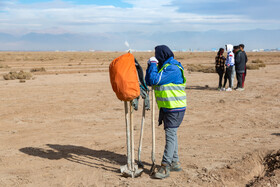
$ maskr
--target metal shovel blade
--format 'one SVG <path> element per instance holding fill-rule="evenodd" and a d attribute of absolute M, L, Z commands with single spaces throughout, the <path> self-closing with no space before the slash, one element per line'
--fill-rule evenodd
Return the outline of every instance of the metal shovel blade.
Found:
<path fill-rule="evenodd" d="M 156 164 L 154 163 L 153 162 L 150 170 L 150 174 L 149 175 L 151 176 L 155 174 Z"/>
<path fill-rule="evenodd" d="M 131 170 L 129 170 L 128 165 L 124 165 L 120 167 L 121 174 L 125 177 L 131 177 L 133 178 L 141 176 L 142 172 L 143 174 L 143 170 L 142 168 L 138 168 L 138 165 L 136 164 L 135 163 L 133 171 Z"/>

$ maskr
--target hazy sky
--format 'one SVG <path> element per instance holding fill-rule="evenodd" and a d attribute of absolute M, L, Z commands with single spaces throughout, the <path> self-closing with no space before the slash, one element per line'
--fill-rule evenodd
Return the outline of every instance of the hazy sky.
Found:
<path fill-rule="evenodd" d="M 280 29 L 280 0 L 196 0 L 91 0 L 27 0 L 0 0 L 0 32 L 15 34 L 25 34 L 30 32 L 59 34 L 60 33 L 77 33 L 132 32 L 144 32 L 155 33 L 161 31 L 167 32 L 182 31 L 205 31 L 214 29 L 223 31 L 234 30 L 267 29 Z"/>

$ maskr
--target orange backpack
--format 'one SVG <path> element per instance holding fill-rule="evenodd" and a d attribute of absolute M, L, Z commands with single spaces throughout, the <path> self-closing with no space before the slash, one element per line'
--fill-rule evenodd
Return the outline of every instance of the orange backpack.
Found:
<path fill-rule="evenodd" d="M 113 90 L 116 94 L 118 98 L 119 99 L 123 101 L 130 101 L 136 98 L 140 95 L 140 89 L 138 79 L 137 71 L 135 65 L 135 60 L 134 56 L 130 53 L 127 53 L 117 58 L 112 61 L 109 67 L 110 79 Z"/>

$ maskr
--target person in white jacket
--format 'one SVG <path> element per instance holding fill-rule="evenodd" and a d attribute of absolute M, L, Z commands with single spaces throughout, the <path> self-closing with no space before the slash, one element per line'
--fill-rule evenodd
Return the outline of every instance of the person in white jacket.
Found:
<path fill-rule="evenodd" d="M 226 72 L 224 78 L 224 84 L 222 90 L 228 91 L 232 91 L 233 84 L 231 83 L 233 83 L 232 78 L 232 74 L 233 68 L 235 64 L 234 57 L 233 49 L 233 45 L 229 44 L 225 45 L 226 47 L 227 53 L 227 57 L 225 65 L 226 65 Z M 225 87 L 228 79 L 229 81 L 229 86 L 226 90 Z"/>

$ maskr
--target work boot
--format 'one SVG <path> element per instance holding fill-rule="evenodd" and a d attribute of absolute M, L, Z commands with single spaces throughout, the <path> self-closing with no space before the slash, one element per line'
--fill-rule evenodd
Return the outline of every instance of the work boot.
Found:
<path fill-rule="evenodd" d="M 174 171 L 178 172 L 182 170 L 181 166 L 180 166 L 179 162 L 172 162 L 171 164 L 170 171 Z"/>
<path fill-rule="evenodd" d="M 157 179 L 161 179 L 169 177 L 170 173 L 170 166 L 166 164 L 162 164 L 158 170 L 154 175 L 155 178 Z"/>

